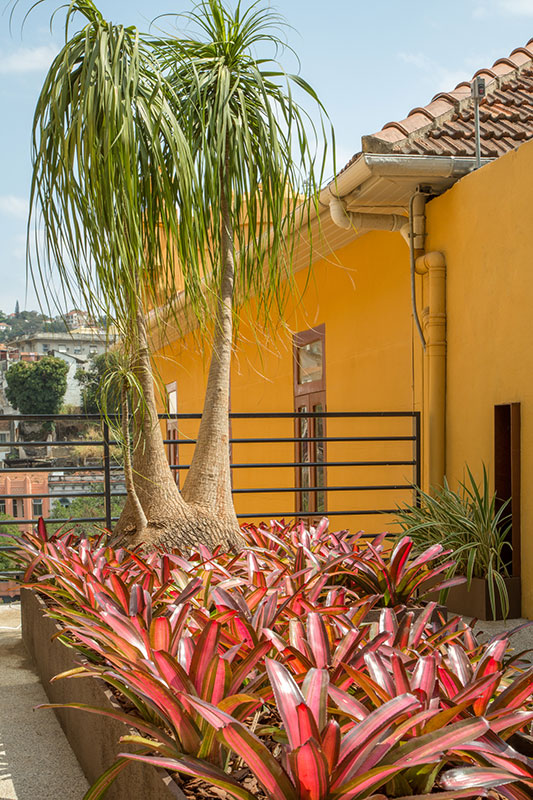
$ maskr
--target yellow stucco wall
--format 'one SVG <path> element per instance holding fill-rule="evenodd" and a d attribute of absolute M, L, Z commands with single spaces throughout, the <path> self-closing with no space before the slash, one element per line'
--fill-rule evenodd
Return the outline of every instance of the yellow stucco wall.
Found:
<path fill-rule="evenodd" d="M 452 480 L 462 478 L 465 462 L 479 475 L 482 461 L 486 463 L 493 479 L 494 405 L 520 401 L 522 424 L 522 576 L 528 578 L 533 568 L 533 398 L 533 180 L 533 142 L 527 142 L 518 149 L 463 179 L 445 194 L 429 203 L 427 208 L 428 250 L 440 250 L 445 254 L 447 263 L 447 330 L 448 352 L 447 375 L 447 474 Z M 533 582 L 526 579 L 523 583 L 523 614 L 533 619 Z"/>
<path fill-rule="evenodd" d="M 528 576 L 533 566 L 533 408 L 533 220 L 533 142 L 528 143 L 458 182 L 452 189 L 427 204 L 427 250 L 443 251 L 447 264 L 447 359 L 446 472 L 452 484 L 463 477 L 466 463 L 479 475 L 484 461 L 493 479 L 494 405 L 520 401 L 522 416 L 522 576 Z M 259 348 L 253 328 L 244 323 L 232 371 L 232 411 L 293 411 L 292 333 L 326 323 L 326 394 L 328 411 L 405 410 L 421 408 L 427 376 L 421 345 L 413 332 L 407 247 L 399 234 L 375 233 L 364 235 L 336 253 L 336 259 L 315 263 L 311 283 L 300 305 L 287 308 L 284 324 Z M 201 412 L 208 362 L 191 336 L 167 346 L 156 359 L 164 383 L 177 380 L 179 412 Z M 375 468 L 330 468 L 327 478 L 328 485 L 404 482 L 413 478 L 407 467 L 397 467 L 395 472 Z M 393 505 L 406 498 L 406 493 L 330 493 L 327 511 Z M 294 471 L 277 469 L 243 470 L 234 471 L 234 489 L 293 485 Z M 293 493 L 260 495 L 235 494 L 237 512 L 290 511 L 295 507 Z M 233 447 L 233 461 L 289 461 L 294 455 L 293 445 L 261 444 Z M 403 459 L 408 451 L 404 443 L 391 450 L 376 444 L 370 454 L 368 446 L 330 444 L 327 460 L 378 459 L 386 453 Z M 233 422 L 233 436 L 292 436 L 292 422 Z M 371 435 L 385 432 L 381 422 L 352 423 L 329 421 L 328 435 Z M 358 520 L 332 516 L 332 527 L 361 527 L 372 533 L 390 527 L 390 518 L 363 517 Z M 523 580 L 523 614 L 533 618 L 533 582 Z M 420 312 L 427 303 L 423 278 L 417 278 Z M 405 421 L 389 423 L 387 433 L 408 433 Z M 183 423 L 182 434 L 194 436 L 197 423 Z M 182 464 L 193 447 L 181 446 Z M 298 273 L 297 284 L 302 287 L 306 273 Z"/>
<path fill-rule="evenodd" d="M 400 234 L 374 233 L 364 235 L 336 253 L 336 259 L 315 263 L 310 283 L 301 303 L 293 302 L 287 307 L 283 321 L 259 347 L 251 326 L 243 322 L 232 372 L 231 406 L 234 412 L 293 411 L 293 369 L 292 334 L 325 322 L 326 330 L 326 398 L 328 411 L 410 411 L 413 407 L 412 352 L 408 249 Z M 177 382 L 179 413 L 201 412 L 208 361 L 191 335 L 182 342 L 176 340 L 159 352 L 157 364 L 163 383 Z M 330 467 L 326 480 L 329 486 L 407 483 L 414 479 L 412 467 Z M 329 443 L 327 455 L 328 461 L 411 459 L 412 443 L 391 444 Z M 392 507 L 411 497 L 406 491 L 330 492 L 327 511 Z M 410 419 L 382 421 L 328 421 L 328 436 L 365 435 L 409 435 L 412 431 Z M 294 486 L 294 469 L 234 469 L 234 489 Z M 294 492 L 256 495 L 235 494 L 237 513 L 285 512 L 294 510 Z M 233 445 L 233 462 L 291 461 L 294 457 L 294 444 Z M 233 421 L 232 437 L 288 437 L 293 435 L 293 420 L 277 421 Z M 332 527 L 362 528 L 372 534 L 391 527 L 391 517 L 364 517 L 350 518 L 332 516 Z M 180 433 L 193 437 L 196 423 L 183 423 Z M 182 444 L 179 454 L 184 464 L 192 451 L 192 446 Z M 307 276 L 303 271 L 297 275 L 297 286 L 301 289 Z M 253 307 L 247 316 L 253 319 Z"/>

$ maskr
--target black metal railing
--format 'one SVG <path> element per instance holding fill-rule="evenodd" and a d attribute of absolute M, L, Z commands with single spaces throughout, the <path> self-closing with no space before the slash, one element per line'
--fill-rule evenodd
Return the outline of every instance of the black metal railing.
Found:
<path fill-rule="evenodd" d="M 421 456 L 420 413 L 411 411 L 373 412 L 259 412 L 230 414 L 233 493 L 239 519 L 282 518 L 314 518 L 321 516 L 355 518 L 396 513 L 398 502 L 416 500 L 413 486 L 420 486 Z M 7 458 L 0 472 L 0 509 L 11 518 L 0 519 L 0 526 L 32 526 L 38 521 L 33 513 L 20 515 L 22 501 L 55 501 L 65 503 L 81 497 L 102 499 L 99 513 L 68 518 L 72 524 L 99 523 L 110 529 L 116 517 L 112 512 L 112 502 L 126 495 L 121 467 L 113 456 L 114 441 L 107 423 L 98 415 L 77 415 L 33 416 L 3 415 L 0 422 L 10 425 L 11 437 L 0 443 L 0 452 L 10 450 L 15 460 Z M 200 414 L 160 415 L 171 468 L 179 484 L 190 465 L 190 447 L 195 444 Z M 73 438 L 38 438 L 31 440 L 17 438 L 23 424 L 54 423 L 57 437 L 59 426 L 67 424 L 72 428 L 98 428 L 102 437 L 90 439 L 79 434 Z M 53 452 L 55 448 L 86 448 L 90 446 L 101 452 L 97 463 L 69 463 L 68 457 L 58 461 Z M 47 474 L 47 492 L 43 482 L 37 490 L 26 491 L 20 486 L 6 492 L 7 480 L 30 474 Z M 325 436 L 301 436 L 300 419 L 322 418 Z M 66 516 L 56 517 L 51 502 L 45 516 L 50 524 L 63 524 Z M 320 485 L 310 485 L 305 475 L 322 475 Z M 310 452 L 321 453 L 321 460 L 309 460 Z M 8 555 L 10 548 L 0 544 L 0 554 Z M 310 443 L 320 443 L 321 447 L 309 450 Z M 78 454 L 69 462 L 85 460 Z M 8 573 L 0 562 L 0 575 Z M 21 458 L 21 451 L 30 452 Z"/>

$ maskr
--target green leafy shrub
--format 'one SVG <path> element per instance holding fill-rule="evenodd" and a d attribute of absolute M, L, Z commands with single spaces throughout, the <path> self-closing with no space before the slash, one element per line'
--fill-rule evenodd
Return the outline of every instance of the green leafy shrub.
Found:
<path fill-rule="evenodd" d="M 483 478 L 480 488 L 468 466 L 466 480 L 460 483 L 456 491 L 452 490 L 445 478 L 443 487 L 434 488 L 430 494 L 416 488 L 420 505 L 405 505 L 399 509 L 397 517 L 404 533 L 410 536 L 418 553 L 436 544 L 442 545 L 446 550 L 451 551 L 454 563 L 448 570 L 448 577 L 458 574 L 466 575 L 469 587 L 473 578 L 487 578 L 492 611 L 494 616 L 496 612 L 496 597 L 499 596 L 504 617 L 508 615 L 509 601 L 504 578 L 508 577 L 512 549 L 508 540 L 511 527 L 511 520 L 508 510 L 508 500 L 498 508 L 496 494 L 490 491 L 488 472 L 483 464 Z"/>

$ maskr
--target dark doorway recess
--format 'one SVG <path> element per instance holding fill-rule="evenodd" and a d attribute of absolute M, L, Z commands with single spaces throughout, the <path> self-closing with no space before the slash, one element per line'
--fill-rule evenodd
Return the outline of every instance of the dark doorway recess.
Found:
<path fill-rule="evenodd" d="M 509 501 L 508 512 L 511 516 L 512 527 L 509 536 L 509 542 L 512 546 L 512 576 L 520 576 L 521 564 L 521 516 L 520 512 L 521 498 L 521 492 L 520 403 L 515 403 L 496 405 L 494 409 L 494 472 L 497 511 L 505 501 Z"/>

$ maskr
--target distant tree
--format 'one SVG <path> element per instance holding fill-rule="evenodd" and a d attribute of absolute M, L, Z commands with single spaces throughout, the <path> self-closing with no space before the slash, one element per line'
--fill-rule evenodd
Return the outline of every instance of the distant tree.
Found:
<path fill-rule="evenodd" d="M 16 317 L 19 317 L 20 313 L 20 309 L 19 302 L 18 300 L 16 301 L 15 310 L 14 314 L 15 312 Z"/>
<path fill-rule="evenodd" d="M 109 373 L 116 369 L 119 361 L 119 355 L 113 352 L 109 352 L 92 357 L 88 366 L 79 368 L 76 372 L 75 377 L 81 387 L 82 410 L 88 414 L 98 414 L 104 406 L 106 413 L 111 414 L 119 413 L 120 407 L 120 391 L 104 388 L 105 379 Z"/>
<path fill-rule="evenodd" d="M 0 527 L 0 545 L 5 546 L 10 546 L 16 544 L 16 538 L 11 538 L 18 536 L 20 532 L 19 528 L 16 524 L 10 525 L 1 524 Z M 0 552 L 0 570 L 11 570 L 16 569 L 17 565 L 15 561 L 11 558 L 9 554 L 5 552 Z M 4 513 L 0 513 L 0 521 L 7 521 L 13 519 Z"/>
<path fill-rule="evenodd" d="M 9 402 L 23 414 L 57 414 L 60 410 L 67 386 L 68 365 L 61 359 L 51 356 L 47 356 L 36 362 L 29 362 L 19 361 L 12 365 L 6 372 L 7 387 L 6 396 Z"/>
<path fill-rule="evenodd" d="M 97 527 L 105 527 L 105 522 L 75 522 L 69 523 L 69 520 L 98 517 L 103 518 L 105 514 L 105 502 L 103 497 L 79 497 L 72 500 L 70 504 L 65 504 L 57 500 L 52 507 L 51 514 L 52 518 L 66 520 L 60 525 L 48 524 L 47 528 L 51 533 L 61 527 L 65 530 L 73 530 L 80 535 L 88 535 L 97 533 Z M 119 517 L 125 502 L 125 497 L 111 497 L 111 515 L 114 519 Z M 102 490 L 101 484 L 94 483 L 88 491 L 95 492 Z"/>

